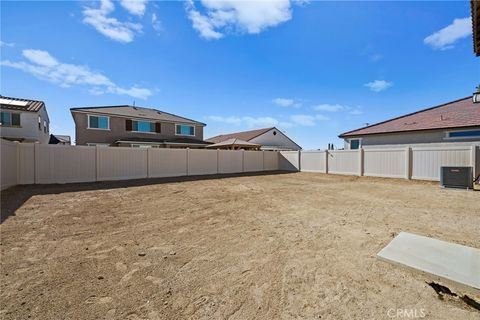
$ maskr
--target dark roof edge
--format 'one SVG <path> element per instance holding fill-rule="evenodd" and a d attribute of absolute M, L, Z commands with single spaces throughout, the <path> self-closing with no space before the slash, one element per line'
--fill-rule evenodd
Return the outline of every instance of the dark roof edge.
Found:
<path fill-rule="evenodd" d="M 443 127 L 437 128 L 419 129 L 404 131 L 406 130 L 398 131 L 394 131 L 382 132 L 363 134 L 354 134 L 343 136 L 338 136 L 341 138 L 345 137 L 348 138 L 353 137 L 357 137 L 375 135 L 387 134 L 404 133 L 414 133 L 426 131 L 444 130 L 448 129 L 449 130 L 460 129 L 471 128 L 480 127 L 479 125 L 465 125 L 467 126 L 463 126 Z"/>
<path fill-rule="evenodd" d="M 208 140 L 224 136 L 227 136 L 237 134 L 254 131 L 259 131 L 264 130 L 259 134 L 251 138 L 250 139 L 250 140 L 255 138 L 273 129 L 275 129 L 279 130 L 275 127 L 266 127 L 268 128 L 264 128 L 249 130 L 241 131 L 229 133 L 217 135 L 209 138 L 205 140 Z"/>
<path fill-rule="evenodd" d="M 446 105 L 458 102 L 464 100 L 473 98 L 471 97 L 473 96 L 468 96 L 463 98 L 452 101 L 431 107 L 403 115 L 379 122 L 371 125 L 356 129 L 345 132 L 337 136 L 341 138 L 345 136 L 350 135 L 356 131 L 357 131 L 376 126 L 395 120 L 399 119 L 416 114 L 434 109 L 442 107 Z M 363 134 L 357 134 L 360 135 L 366 135 L 375 134 L 373 133 L 367 133 Z M 405 132 L 404 130 L 402 131 L 395 131 L 398 132 Z M 381 133 L 390 133 L 388 132 L 378 132 Z M 424 130 L 428 130 L 429 129 L 424 129 Z M 422 131 L 422 130 L 418 130 L 418 131 Z M 440 129 L 442 128 L 437 128 Z"/>

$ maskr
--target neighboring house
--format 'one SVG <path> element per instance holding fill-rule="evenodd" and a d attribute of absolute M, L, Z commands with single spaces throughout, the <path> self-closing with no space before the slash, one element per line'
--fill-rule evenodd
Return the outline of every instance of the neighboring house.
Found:
<path fill-rule="evenodd" d="M 480 103 L 473 103 L 472 96 L 440 105 L 412 113 L 389 120 L 351 131 L 339 135 L 345 142 L 345 149 L 357 149 L 361 147 L 365 147 L 387 145 L 400 145 L 424 143 L 455 142 L 476 142 L 480 141 Z"/>
<path fill-rule="evenodd" d="M 49 143 L 50 144 L 71 145 L 71 140 L 70 136 L 66 135 L 55 135 L 51 134 L 50 136 Z"/>
<path fill-rule="evenodd" d="M 212 144 L 206 147 L 206 148 L 213 149 L 234 150 L 260 150 L 261 146 L 261 145 L 241 140 L 237 138 L 232 138 L 221 142 Z"/>
<path fill-rule="evenodd" d="M 122 146 L 132 147 L 203 148 L 211 143 L 203 141 L 203 128 L 207 125 L 203 123 L 154 109 L 127 105 L 117 106 L 71 108 L 70 110 L 75 123 L 77 145 Z"/>
<path fill-rule="evenodd" d="M 480 1 L 476 0 L 471 0 L 471 7 L 472 25 L 473 45 L 475 56 L 480 56 Z"/>
<path fill-rule="evenodd" d="M 255 144 L 261 145 L 261 150 L 302 150 L 301 146 L 300 146 L 287 136 L 275 127 L 268 128 L 246 131 L 227 134 L 220 135 L 207 139 L 206 141 L 217 144 L 225 141 L 231 139 L 238 139 Z"/>
<path fill-rule="evenodd" d="M 13 141 L 26 142 L 37 142 L 47 144 L 49 140 L 49 119 L 45 104 L 43 101 L 0 96 L 0 136 L 5 139 Z"/>

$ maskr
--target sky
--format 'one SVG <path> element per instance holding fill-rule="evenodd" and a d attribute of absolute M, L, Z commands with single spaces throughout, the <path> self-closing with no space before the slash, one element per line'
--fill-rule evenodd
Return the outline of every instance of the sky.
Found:
<path fill-rule="evenodd" d="M 406 2 L 372 1 L 367 2 L 268 1 L 215 0 L 189 1 L 88 1 L 1 1 L 0 95 L 45 100 L 50 119 L 52 133 L 74 135 L 74 124 L 69 109 L 73 107 L 134 104 L 169 112 L 206 123 L 204 138 L 224 133 L 276 126 L 305 149 L 325 149 L 328 143 L 344 146 L 338 135 L 343 132 L 421 109 L 469 96 L 480 83 L 480 61 L 473 55 L 469 1 L 440 2 Z"/>

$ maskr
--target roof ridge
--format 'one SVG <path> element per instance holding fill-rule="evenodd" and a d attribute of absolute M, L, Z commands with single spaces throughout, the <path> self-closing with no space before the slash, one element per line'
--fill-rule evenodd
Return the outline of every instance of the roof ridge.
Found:
<path fill-rule="evenodd" d="M 472 99 L 472 96 L 468 96 L 466 97 L 438 105 L 424 109 L 413 112 L 403 115 L 392 118 L 360 128 L 359 128 L 342 133 L 337 137 L 341 137 L 340 138 L 348 134 L 350 134 L 356 131 L 374 127 L 392 121 L 396 120 L 413 115 L 427 111 L 445 106 L 454 103 L 468 99 Z"/>

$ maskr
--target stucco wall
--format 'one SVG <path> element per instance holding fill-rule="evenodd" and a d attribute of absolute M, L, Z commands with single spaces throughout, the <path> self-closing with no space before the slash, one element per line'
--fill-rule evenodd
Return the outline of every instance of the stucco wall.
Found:
<path fill-rule="evenodd" d="M 199 140 L 203 140 L 203 126 L 199 125 L 195 126 L 195 137 L 175 135 L 175 123 L 161 122 L 161 133 L 143 133 L 128 131 L 126 131 L 126 118 L 110 116 L 110 130 L 92 129 L 88 129 L 88 115 L 84 113 L 73 112 L 72 114 L 75 124 L 76 145 L 85 145 L 88 143 L 106 143 L 111 144 L 120 139 L 125 138 L 133 138 L 133 137 L 149 139 L 162 139 L 188 137 Z"/>
<path fill-rule="evenodd" d="M 480 141 L 480 137 L 467 139 L 462 138 L 458 139 L 445 139 L 448 130 L 431 130 L 429 131 L 422 131 L 407 133 L 376 134 L 372 135 L 353 137 L 351 139 L 361 138 L 361 143 L 362 147 L 385 145 L 407 145 L 425 143 L 442 143 L 457 142 Z M 349 139 L 345 139 L 344 145 L 345 149 L 350 149 Z M 468 130 L 479 130 L 480 127 L 473 127 Z"/>
<path fill-rule="evenodd" d="M 277 147 L 281 150 L 300 150 L 301 148 L 297 145 L 284 134 L 280 131 L 276 129 L 273 129 L 255 138 L 250 140 L 249 142 L 259 144 L 266 147 Z"/>
<path fill-rule="evenodd" d="M 2 111 L 15 113 L 20 113 L 20 127 L 15 127 L 1 126 L 0 132 L 2 137 L 15 138 L 22 138 L 28 141 L 37 141 L 41 143 L 48 143 L 49 139 L 49 132 L 45 133 L 43 129 L 43 121 L 46 120 L 48 125 L 48 130 L 50 126 L 49 123 L 48 115 L 44 106 L 37 112 L 22 112 L 5 109 L 2 109 Z M 41 130 L 38 129 L 38 116 L 42 117 L 41 118 Z"/>

